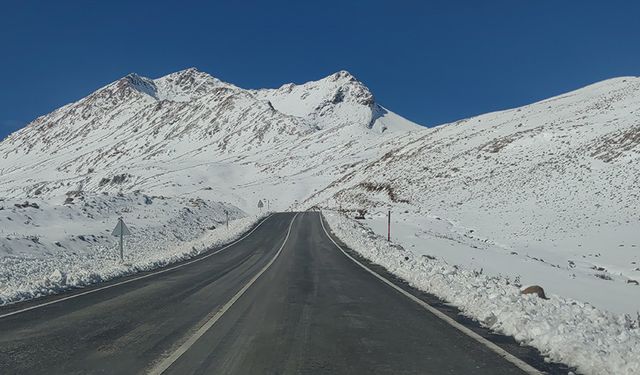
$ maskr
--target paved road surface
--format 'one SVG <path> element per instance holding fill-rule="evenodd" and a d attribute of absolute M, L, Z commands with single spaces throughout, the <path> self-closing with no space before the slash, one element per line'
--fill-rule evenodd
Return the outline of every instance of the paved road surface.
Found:
<path fill-rule="evenodd" d="M 275 214 L 243 240 L 215 255 L 174 270 L 6 317 L 0 319 L 0 374 L 131 374 L 163 371 L 169 374 L 521 374 L 522 370 L 430 313 L 419 305 L 374 277 L 343 255 L 323 232 L 318 212 Z M 34 303 L 0 309 L 0 315 Z"/>

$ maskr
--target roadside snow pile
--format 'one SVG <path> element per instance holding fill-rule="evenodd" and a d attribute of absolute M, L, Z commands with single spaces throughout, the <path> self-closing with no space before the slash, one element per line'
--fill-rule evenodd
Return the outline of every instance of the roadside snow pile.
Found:
<path fill-rule="evenodd" d="M 395 207 L 391 214 L 392 240 L 406 249 L 421 255 L 434 256 L 444 261 L 469 269 L 482 269 L 487 275 L 507 277 L 525 285 L 540 284 L 551 293 L 591 304 L 597 308 L 617 314 L 629 314 L 635 317 L 640 309 L 640 287 L 637 283 L 640 269 L 633 271 L 640 260 L 640 254 L 634 245 L 640 241 L 632 224 L 616 228 L 603 238 L 581 238 L 581 251 L 567 251 L 568 247 L 553 246 L 545 247 L 534 241 L 527 244 L 506 244 L 503 237 L 496 237 L 475 225 L 477 221 L 472 218 L 457 220 L 431 213 L 420 213 L 412 211 L 409 205 Z M 361 223 L 383 237 L 387 237 L 387 211 L 371 209 Z M 625 238 L 631 245 L 618 247 Z M 593 247 L 602 249 L 602 252 L 592 251 Z M 565 243 L 573 240 L 564 237 Z M 615 251 L 603 251 L 614 247 Z M 608 240 L 609 246 L 604 245 Z"/>
<path fill-rule="evenodd" d="M 552 360 L 568 364 L 587 374 L 640 374 L 640 329 L 637 321 L 626 315 L 617 315 L 597 309 L 591 305 L 552 295 L 547 301 L 532 295 L 522 295 L 519 288 L 507 278 L 489 276 L 408 251 L 396 244 L 390 243 L 356 221 L 335 213 L 326 212 L 325 216 L 333 232 L 349 247 L 371 261 L 384 267 L 390 272 L 407 281 L 414 287 L 435 295 L 458 307 L 463 313 L 495 331 L 512 336 L 521 343 L 535 347 Z"/>
<path fill-rule="evenodd" d="M 87 197 L 81 200 L 89 205 L 69 206 L 56 206 L 46 202 L 39 202 L 38 207 L 26 213 L 20 208 L 5 210 L 9 222 L 17 222 L 28 216 L 32 233 L 26 233 L 24 227 L 20 235 L 3 229 L 0 250 L 0 305 L 17 302 L 52 294 L 72 288 L 85 286 L 142 271 L 146 271 L 190 258 L 210 249 L 237 239 L 265 215 L 242 217 L 243 213 L 231 205 L 215 202 L 188 199 L 153 197 L 132 194 L 125 196 L 103 196 Z M 125 237 L 124 263 L 120 263 L 117 238 L 110 236 L 117 219 L 122 214 L 133 235 Z M 229 228 L 224 224 L 225 216 L 224 209 L 230 212 Z M 27 246 L 22 246 L 25 238 L 31 238 Z"/>

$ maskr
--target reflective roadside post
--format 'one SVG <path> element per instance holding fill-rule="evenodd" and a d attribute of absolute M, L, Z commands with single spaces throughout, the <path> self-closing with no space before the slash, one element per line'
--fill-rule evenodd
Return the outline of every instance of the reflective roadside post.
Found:
<path fill-rule="evenodd" d="M 388 210 L 388 240 L 390 243 L 390 236 L 391 220 L 391 210 Z"/>

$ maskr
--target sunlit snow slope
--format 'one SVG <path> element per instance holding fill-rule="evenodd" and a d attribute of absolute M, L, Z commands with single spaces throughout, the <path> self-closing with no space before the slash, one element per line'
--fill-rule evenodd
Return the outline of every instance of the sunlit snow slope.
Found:
<path fill-rule="evenodd" d="M 192 196 L 230 201 L 247 211 L 256 211 L 258 199 L 268 199 L 275 208 L 283 209 L 354 168 L 360 163 L 383 154 L 381 143 L 408 131 L 422 128 L 390 112 L 376 103 L 370 91 L 346 71 L 342 71 L 320 80 L 300 85 L 288 84 L 278 89 L 245 90 L 219 80 L 195 69 L 188 69 L 153 80 L 131 74 L 98 90 L 85 98 L 37 119 L 25 128 L 11 135 L 0 144 L 0 193 L 9 198 L 61 196 L 70 191 L 112 192 L 140 190 L 147 194 Z"/>
<path fill-rule="evenodd" d="M 640 309 L 640 235 L 640 78 L 624 77 L 604 81 L 573 92 L 519 108 L 487 114 L 411 134 L 401 145 L 345 176 L 307 201 L 308 205 L 319 203 L 327 207 L 366 208 L 376 215 L 367 222 L 380 233 L 386 235 L 386 209 L 393 209 L 395 238 L 410 248 L 493 274 L 508 275 L 525 283 L 541 284 L 552 292 L 591 302 L 605 309 L 634 313 Z"/>

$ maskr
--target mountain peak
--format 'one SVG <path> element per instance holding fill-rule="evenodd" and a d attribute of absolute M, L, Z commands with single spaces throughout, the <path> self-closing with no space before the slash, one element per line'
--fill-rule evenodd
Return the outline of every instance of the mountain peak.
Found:
<path fill-rule="evenodd" d="M 169 74 L 154 80 L 159 89 L 161 98 L 176 101 L 187 101 L 208 94 L 217 89 L 238 89 L 231 84 L 226 83 L 216 78 L 205 72 L 203 72 L 194 67 L 192 67 Z"/>
<path fill-rule="evenodd" d="M 182 72 L 190 74 L 200 73 L 200 71 L 195 67 L 189 67 L 179 72 Z"/>
<path fill-rule="evenodd" d="M 277 89 L 269 89 L 253 90 L 252 95 L 261 100 L 268 100 L 276 111 L 292 116 L 304 118 L 306 122 L 320 129 L 345 126 L 356 124 L 360 125 L 362 129 L 371 129 L 372 123 L 377 120 L 379 111 L 376 106 L 374 96 L 366 86 L 346 70 L 342 70 L 320 79 L 300 84 L 286 84 Z"/>
<path fill-rule="evenodd" d="M 212 80 L 219 81 L 214 77 L 205 72 L 203 72 L 194 67 L 189 68 L 174 72 L 159 78 L 154 81 L 174 81 L 179 84 L 183 84 L 187 81 L 191 82 L 200 81 Z"/>
<path fill-rule="evenodd" d="M 194 67 L 189 68 L 177 71 L 173 73 L 171 73 L 164 77 L 172 76 L 177 77 L 194 77 L 199 76 L 212 77 L 212 76 L 205 72 L 203 72 Z"/>
<path fill-rule="evenodd" d="M 341 70 L 327 77 L 328 80 L 334 81 L 345 80 L 349 82 L 358 82 L 358 80 L 349 72 L 345 70 Z"/>
<path fill-rule="evenodd" d="M 157 99 L 157 88 L 153 80 L 141 76 L 134 72 L 127 74 L 127 75 L 116 82 L 116 90 L 119 91 L 125 89 L 132 89 L 137 91 L 151 96 Z"/>
<path fill-rule="evenodd" d="M 133 85 L 142 86 L 144 86 L 153 81 L 145 77 L 141 76 L 134 72 L 128 74 L 121 79 Z"/>
<path fill-rule="evenodd" d="M 348 71 L 344 70 L 341 70 L 317 82 L 332 87 L 333 95 L 332 102 L 336 103 L 341 102 L 349 97 L 354 101 L 361 105 L 370 106 L 374 104 L 375 100 L 374 96 L 366 86 Z"/>

